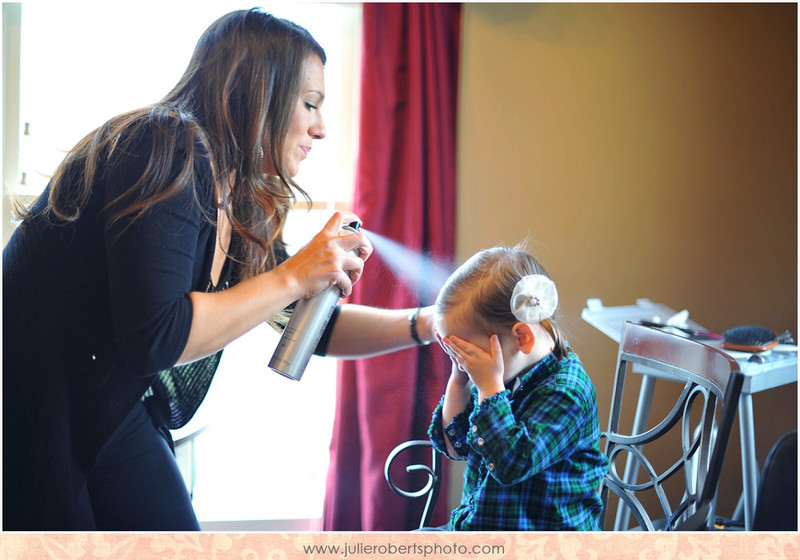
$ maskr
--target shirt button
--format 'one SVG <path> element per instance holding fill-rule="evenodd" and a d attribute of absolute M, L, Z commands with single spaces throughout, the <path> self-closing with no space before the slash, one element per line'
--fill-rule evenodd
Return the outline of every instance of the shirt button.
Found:
<path fill-rule="evenodd" d="M 455 436 L 455 430 L 452 430 L 452 429 L 448 431 L 448 435 L 453 436 Z"/>
<path fill-rule="evenodd" d="M 495 463 L 489 463 L 487 466 L 490 471 L 493 471 L 495 467 L 494 464 Z"/>
<path fill-rule="evenodd" d="M 483 446 L 485 442 L 483 438 L 479 438 L 477 441 L 478 446 Z"/>
<path fill-rule="evenodd" d="M 472 432 L 475 433 L 479 430 L 478 429 L 477 425 L 473 425 L 472 428 Z"/>
<path fill-rule="evenodd" d="M 460 442 L 456 442 L 453 444 L 454 448 L 459 448 L 461 447 L 461 443 Z"/>

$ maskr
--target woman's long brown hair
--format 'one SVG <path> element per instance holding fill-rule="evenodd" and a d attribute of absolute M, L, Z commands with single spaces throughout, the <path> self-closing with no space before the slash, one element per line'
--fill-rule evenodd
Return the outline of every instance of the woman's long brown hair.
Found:
<path fill-rule="evenodd" d="M 294 189 L 308 200 L 308 196 L 282 169 L 282 149 L 299 93 L 302 65 L 309 56 L 316 56 L 325 64 L 325 52 L 306 30 L 290 21 L 254 9 L 231 12 L 215 21 L 200 38 L 185 73 L 169 94 L 156 104 L 115 117 L 82 139 L 68 154 L 51 179 L 47 213 L 64 222 L 77 221 L 90 195 L 102 163 L 113 165 L 116 157 L 125 157 L 121 142 L 136 136 L 137 129 L 149 125 L 153 133 L 153 146 L 145 171 L 131 187 L 106 205 L 107 228 L 124 218 L 133 221 L 149 207 L 193 185 L 194 159 L 199 148 L 209 154 L 215 181 L 215 202 L 226 214 L 242 242 L 243 277 L 251 276 L 274 266 L 273 242 L 280 240 L 287 213 L 295 198 Z M 176 150 L 185 150 L 185 166 L 180 170 L 171 169 Z M 269 157 L 278 176 L 265 176 L 262 171 L 262 159 Z"/>

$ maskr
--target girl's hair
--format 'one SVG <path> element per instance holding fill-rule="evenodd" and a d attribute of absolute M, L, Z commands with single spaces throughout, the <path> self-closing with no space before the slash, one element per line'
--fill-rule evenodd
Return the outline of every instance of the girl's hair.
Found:
<path fill-rule="evenodd" d="M 251 276 L 275 266 L 273 242 L 282 240 L 282 232 L 288 210 L 295 199 L 294 188 L 308 201 L 308 195 L 282 170 L 282 150 L 299 94 L 303 63 L 313 54 L 325 65 L 325 51 L 305 29 L 290 21 L 253 9 L 232 12 L 216 20 L 200 38 L 185 73 L 169 94 L 156 104 L 115 117 L 88 135 L 71 150 L 54 174 L 46 212 L 65 222 L 77 221 L 89 197 L 101 163 L 113 164 L 126 151 L 119 148 L 120 140 L 135 137 L 138 130 L 149 125 L 153 132 L 153 147 L 145 170 L 129 189 L 106 206 L 107 229 L 124 217 L 133 221 L 151 206 L 193 185 L 194 159 L 200 151 L 209 154 L 215 182 L 215 203 L 225 212 L 242 241 L 240 258 L 245 262 L 243 277 Z M 278 174 L 275 178 L 262 173 L 262 158 L 269 158 Z M 179 150 L 187 156 L 182 170 L 174 170 L 170 166 Z"/>
<path fill-rule="evenodd" d="M 517 283 L 523 276 L 538 274 L 550 277 L 548 273 L 536 259 L 525 250 L 524 243 L 511 248 L 500 246 L 480 251 L 465 262 L 452 274 L 441 289 L 436 301 L 436 312 L 440 314 L 456 311 L 480 331 L 488 336 L 510 328 L 519 321 L 514 315 L 511 309 L 511 297 Z M 554 317 L 541 321 L 542 326 L 550 333 L 555 343 L 554 353 L 559 360 L 567 357 L 568 349 L 564 333 L 558 324 L 557 311 Z"/>

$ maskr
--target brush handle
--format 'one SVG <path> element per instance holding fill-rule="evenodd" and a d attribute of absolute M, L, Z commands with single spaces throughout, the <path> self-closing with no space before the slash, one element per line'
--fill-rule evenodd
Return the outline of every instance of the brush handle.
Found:
<path fill-rule="evenodd" d="M 723 338 L 721 335 L 707 331 L 699 331 L 690 328 L 644 320 L 640 320 L 640 324 L 644 326 L 663 329 L 670 328 L 678 330 L 687 334 L 692 338 L 696 339 L 717 340 L 722 340 Z"/>

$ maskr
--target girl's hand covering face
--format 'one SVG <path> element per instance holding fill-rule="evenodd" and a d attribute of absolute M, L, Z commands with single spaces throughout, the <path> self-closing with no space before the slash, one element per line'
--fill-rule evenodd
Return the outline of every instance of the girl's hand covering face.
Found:
<path fill-rule="evenodd" d="M 451 376 L 455 378 L 460 384 L 465 385 L 470 382 L 470 378 L 462 366 L 459 364 L 451 353 L 447 344 L 445 343 L 443 338 L 438 331 L 435 331 L 435 338 L 440 346 L 450 359 L 452 364 Z"/>
<path fill-rule="evenodd" d="M 437 336 L 441 344 L 454 363 L 462 371 L 466 372 L 474 384 L 479 387 L 483 384 L 493 383 L 499 379 L 502 383 L 504 372 L 503 357 L 498 335 L 492 335 L 489 339 L 489 352 L 485 351 L 480 347 L 466 340 L 453 335 L 442 338 Z"/>
<path fill-rule="evenodd" d="M 307 244 L 279 266 L 298 286 L 301 298 L 308 298 L 331 286 L 336 285 L 342 290 L 342 297 L 350 296 L 352 287 L 359 279 L 362 274 L 365 261 L 369 258 L 373 250 L 371 244 L 363 233 L 350 233 L 339 235 L 342 225 L 359 219 L 351 213 L 336 212 L 320 232 Z"/>

